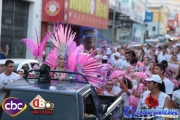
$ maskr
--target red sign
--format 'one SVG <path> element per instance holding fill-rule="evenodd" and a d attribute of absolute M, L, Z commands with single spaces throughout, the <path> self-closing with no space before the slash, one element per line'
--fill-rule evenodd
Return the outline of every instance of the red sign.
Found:
<path fill-rule="evenodd" d="M 65 0 L 65 7 L 68 7 L 68 9 L 65 9 L 65 16 L 64 20 L 68 22 L 66 23 L 73 24 L 83 26 L 85 26 L 102 29 L 108 29 L 109 9 L 109 0 Z"/>
<path fill-rule="evenodd" d="M 45 22 L 52 22 L 61 21 L 59 22 L 63 21 L 64 5 L 64 0 L 43 0 L 42 11 L 42 21 Z"/>
<path fill-rule="evenodd" d="M 174 30 L 175 28 L 175 21 L 173 20 L 168 20 L 168 27 L 170 30 Z"/>

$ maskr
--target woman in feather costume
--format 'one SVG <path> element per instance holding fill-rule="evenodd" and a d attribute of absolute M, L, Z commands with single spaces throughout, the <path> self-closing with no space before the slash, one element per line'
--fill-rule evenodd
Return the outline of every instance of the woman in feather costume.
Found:
<path fill-rule="evenodd" d="M 75 72 L 79 72 L 85 75 L 88 80 L 91 84 L 97 88 L 101 88 L 100 87 L 104 81 L 98 78 L 97 76 L 100 74 L 98 70 L 101 66 L 98 64 L 98 60 L 95 58 L 96 52 L 96 51 L 90 54 L 86 54 L 82 52 L 84 52 L 84 46 L 82 45 L 77 46 L 75 42 L 73 41 L 75 37 L 75 33 L 73 33 L 70 27 L 62 25 L 62 24 L 55 25 L 53 36 L 52 34 L 50 38 L 55 47 L 51 53 L 47 56 L 45 63 L 49 65 L 53 70 L 60 70 L 64 71 L 69 70 Z M 64 74 L 56 73 L 52 76 L 55 78 L 57 78 L 60 80 L 61 80 L 65 79 L 66 75 Z"/>

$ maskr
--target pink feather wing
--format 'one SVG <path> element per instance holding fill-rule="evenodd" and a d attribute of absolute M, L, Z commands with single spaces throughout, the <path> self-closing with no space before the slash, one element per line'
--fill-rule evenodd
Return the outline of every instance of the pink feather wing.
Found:
<path fill-rule="evenodd" d="M 57 51 L 58 51 L 55 47 L 54 50 L 50 52 L 46 59 L 45 63 L 49 65 L 51 68 L 52 69 L 56 69 L 57 65 L 58 67 L 57 55 Z"/>
<path fill-rule="evenodd" d="M 51 33 L 48 33 L 39 46 L 38 52 L 40 53 L 38 54 L 42 56 L 42 54 L 45 48 L 47 41 L 51 35 L 53 33 L 49 32 Z"/>
<path fill-rule="evenodd" d="M 21 42 L 25 43 L 25 44 L 31 52 L 33 55 L 33 56 L 38 57 L 39 56 L 38 51 L 37 45 L 35 44 L 33 40 L 26 38 L 27 39 L 22 39 Z"/>

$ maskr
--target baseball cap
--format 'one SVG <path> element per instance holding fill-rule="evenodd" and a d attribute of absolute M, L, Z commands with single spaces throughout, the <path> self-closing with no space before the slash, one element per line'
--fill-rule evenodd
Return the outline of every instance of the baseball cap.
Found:
<path fill-rule="evenodd" d="M 23 72 L 24 74 L 24 70 L 23 69 L 19 69 L 21 70 L 18 70 L 18 72 Z"/>
<path fill-rule="evenodd" d="M 149 78 L 145 79 L 147 81 L 152 81 L 162 84 L 162 80 L 159 75 L 153 75 Z"/>
<path fill-rule="evenodd" d="M 117 52 L 114 54 L 115 56 L 120 58 L 120 53 Z"/>
<path fill-rule="evenodd" d="M 108 57 L 107 56 L 103 56 L 102 59 L 104 60 L 108 60 Z"/>

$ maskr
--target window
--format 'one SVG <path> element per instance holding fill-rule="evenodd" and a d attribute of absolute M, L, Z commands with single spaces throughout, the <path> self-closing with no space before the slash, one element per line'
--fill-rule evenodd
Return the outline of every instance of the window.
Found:
<path fill-rule="evenodd" d="M 40 66 L 36 63 L 30 63 L 30 64 L 33 69 L 34 65 Z"/>
<path fill-rule="evenodd" d="M 22 70 L 23 68 L 25 75 L 27 73 L 30 68 L 29 68 L 28 64 L 24 64 L 22 67 Z"/>
<path fill-rule="evenodd" d="M 156 27 L 153 27 L 153 31 L 156 31 Z"/>
<path fill-rule="evenodd" d="M 84 98 L 84 110 L 85 114 L 91 114 L 97 116 L 97 115 L 96 112 L 97 114 L 95 104 L 91 93 L 88 97 Z"/>

